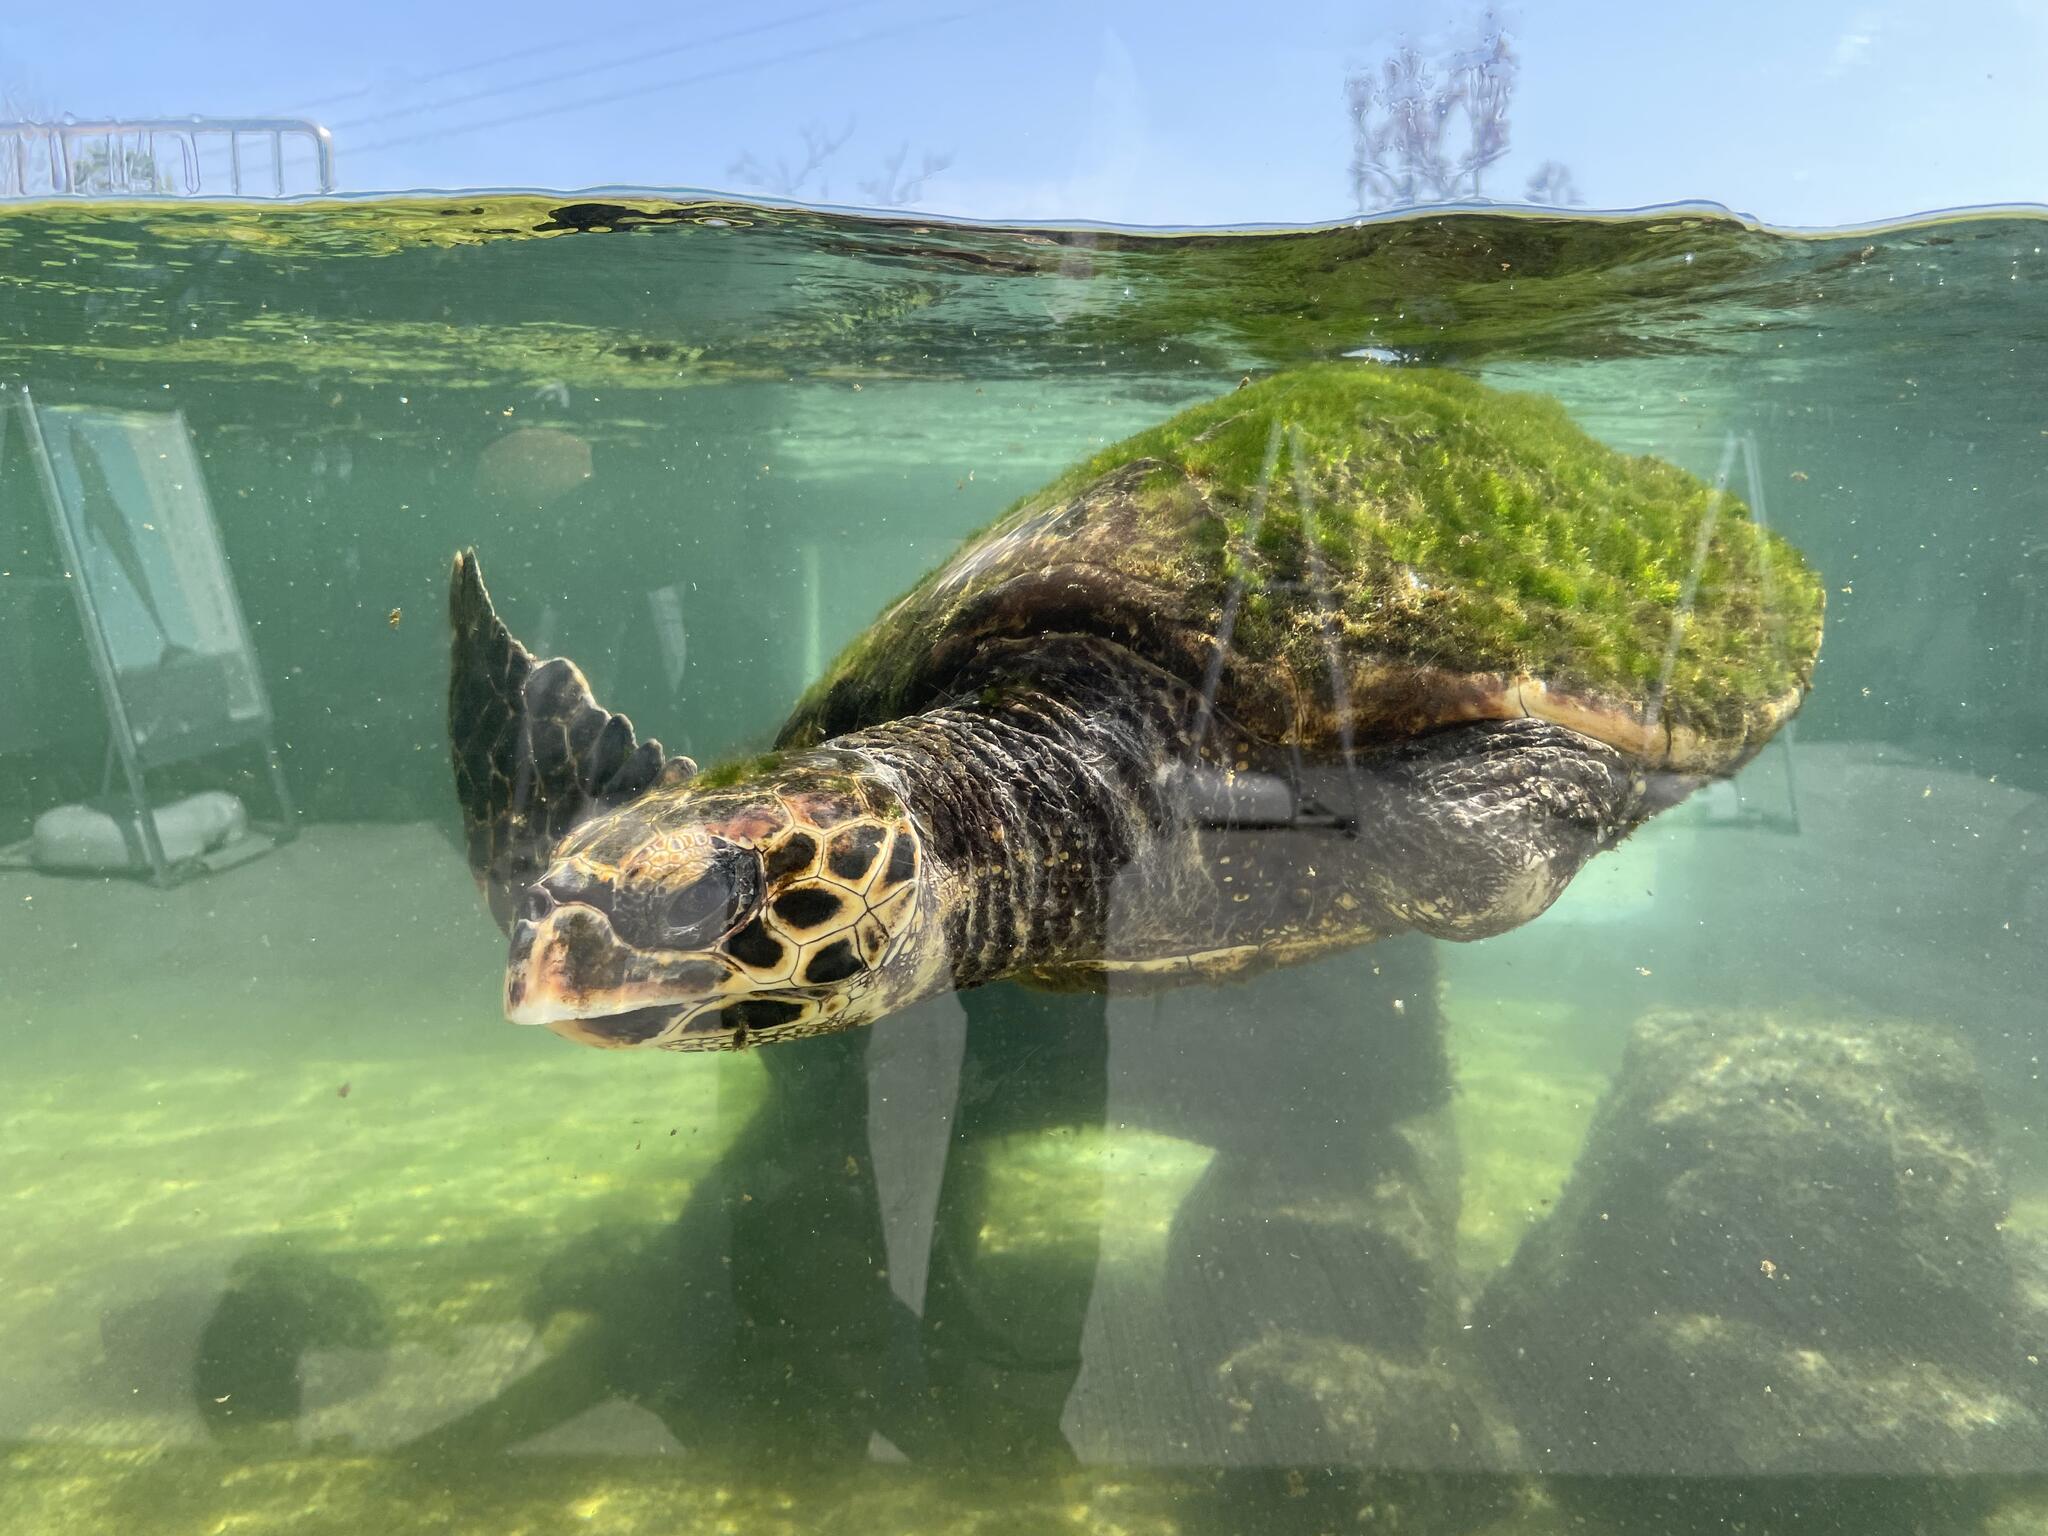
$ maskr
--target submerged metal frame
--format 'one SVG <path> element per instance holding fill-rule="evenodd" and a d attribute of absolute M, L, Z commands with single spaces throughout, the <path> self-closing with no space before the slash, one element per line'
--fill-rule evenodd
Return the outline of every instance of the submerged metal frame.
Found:
<path fill-rule="evenodd" d="M 152 883 L 164 888 L 177 883 L 195 871 L 172 865 L 166 855 L 147 793 L 145 752 L 135 735 L 109 641 L 80 547 L 29 386 L 18 382 L 0 395 L 0 472 L 4 472 L 6 422 L 17 418 L 74 596 L 86 644 L 106 708 L 110 733 L 108 766 L 102 784 L 110 783 L 113 758 L 119 760 Z M 296 837 L 296 813 L 273 737 L 274 715 L 235 585 L 230 576 L 222 582 L 257 708 L 255 719 L 212 735 L 207 746 L 165 757 L 156 766 L 210 756 L 253 742 L 261 747 L 280 817 L 272 838 L 280 844 Z M 192 497 L 217 539 L 218 529 L 194 453 Z M 146 413 L 172 419 L 189 443 L 190 435 L 182 411 Z"/>

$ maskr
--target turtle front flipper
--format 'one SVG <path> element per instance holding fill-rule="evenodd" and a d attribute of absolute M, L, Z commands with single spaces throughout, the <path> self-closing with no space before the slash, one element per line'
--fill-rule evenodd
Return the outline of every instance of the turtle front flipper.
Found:
<path fill-rule="evenodd" d="M 462 809 L 469 864 L 500 926 L 509 930 L 519 895 L 545 867 L 550 850 L 572 827 L 589 816 L 631 799 L 656 784 L 690 777 L 697 767 L 688 757 L 665 758 L 659 741 L 637 742 L 631 721 L 598 705 L 581 670 L 564 658 L 537 661 L 501 622 L 483 585 L 475 551 L 457 553 L 451 577 L 450 613 L 453 632 L 449 697 L 449 722 L 455 782 Z"/>

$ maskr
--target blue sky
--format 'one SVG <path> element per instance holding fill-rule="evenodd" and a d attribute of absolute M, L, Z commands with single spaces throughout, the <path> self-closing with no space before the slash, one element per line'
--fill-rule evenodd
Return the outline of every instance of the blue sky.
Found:
<path fill-rule="evenodd" d="M 633 184 L 747 189 L 733 162 L 800 155 L 805 125 L 853 132 L 806 191 L 851 203 L 897 147 L 950 156 L 918 205 L 970 216 L 1173 223 L 1316 220 L 1351 212 L 1343 77 L 1411 38 L 1430 52 L 1457 44 L 1481 7 L 1388 3 L 1085 3 L 1067 0 L 758 0 L 745 6 L 503 0 L 489 7 L 369 0 L 310 7 L 115 2 L 114 8 L 10 5 L 0 17 L 0 92 L 38 111 L 100 116 L 306 114 L 332 127 L 343 190 Z M 1781 224 L 1836 225 L 1978 202 L 2048 201 L 2048 0 L 1729 0 L 1703 5 L 1526 0 L 1500 9 L 1523 65 L 1512 109 L 1513 147 L 1485 190 L 1512 198 L 1540 161 L 1562 160 L 1595 208 L 1704 197 Z"/>

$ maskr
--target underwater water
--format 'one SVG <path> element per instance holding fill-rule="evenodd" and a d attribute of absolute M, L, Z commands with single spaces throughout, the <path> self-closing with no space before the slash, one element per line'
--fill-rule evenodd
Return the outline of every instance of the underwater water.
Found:
<path fill-rule="evenodd" d="M 287 206 L 23 205 L 0 209 L 1 378 L 0 532 L 0 1528 L 39 1532 L 362 1531 L 2015 1531 L 2048 1525 L 2048 801 L 2048 219 L 1984 212 L 1816 237 L 1763 231 L 1706 208 L 1597 219 L 1460 212 L 1288 232 L 1010 231 L 676 198 L 496 196 Z M 508 623 L 540 656 L 573 656 L 603 703 L 704 764 L 764 750 L 800 694 L 888 603 L 1011 504 L 1102 447 L 1276 369 L 1351 356 L 1360 368 L 1427 364 L 1555 399 L 1597 440 L 1717 479 L 1803 554 L 1827 588 L 1827 633 L 1805 708 L 1753 761 L 1594 858 L 1545 915 L 1471 945 L 1406 936 L 1238 982 L 1077 994 L 996 986 L 929 999 L 865 1029 L 719 1056 L 585 1049 L 502 1017 L 505 946 L 466 870 L 446 727 L 449 556 L 474 545 Z M 57 868 L 125 814 L 109 704 L 119 703 L 157 807 L 229 791 L 254 827 L 164 834 L 226 842 L 191 879 Z M 265 727 L 293 816 L 280 824 Z"/>

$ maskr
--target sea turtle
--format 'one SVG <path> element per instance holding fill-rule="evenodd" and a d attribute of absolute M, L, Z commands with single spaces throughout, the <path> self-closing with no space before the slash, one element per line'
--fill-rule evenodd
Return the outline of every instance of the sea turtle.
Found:
<path fill-rule="evenodd" d="M 1333 362 L 1250 382 L 1097 454 L 1017 505 L 889 608 L 800 701 L 770 754 L 702 773 L 601 706 L 572 662 L 534 660 L 497 619 L 472 550 L 453 564 L 450 729 L 471 865 L 510 941 L 506 1013 L 594 1045 L 725 1049 L 861 1026 L 922 997 L 1007 977 L 1048 986 L 1161 985 L 1305 959 L 1409 929 L 1464 940 L 1508 930 L 1543 911 L 1585 861 L 1706 779 L 1743 764 L 1801 704 L 1820 642 L 1823 589 L 1797 553 L 1726 497 L 1671 464 L 1608 451 L 1544 397 L 1504 394 L 1449 372 Z"/>

